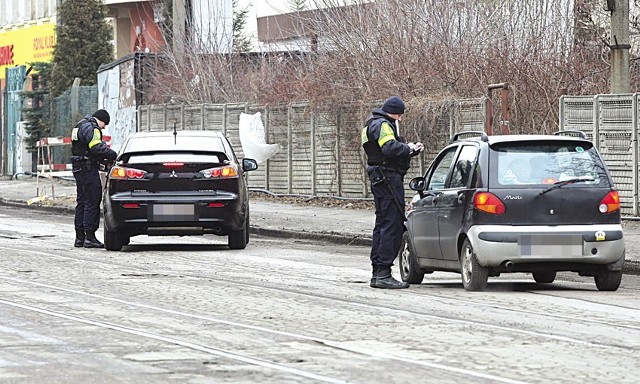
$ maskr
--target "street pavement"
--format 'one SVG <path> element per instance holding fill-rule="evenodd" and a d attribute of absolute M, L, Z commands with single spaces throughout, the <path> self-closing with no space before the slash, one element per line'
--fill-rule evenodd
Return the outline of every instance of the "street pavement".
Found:
<path fill-rule="evenodd" d="M 373 210 L 290 203 L 251 197 L 250 201 L 251 233 L 266 236 L 303 239 L 310 239 L 348 245 L 359 245 L 370 246 L 375 217 Z M 70 224 L 73 220 L 73 210 L 75 206 L 75 183 L 72 178 L 50 178 L 21 175 L 15 178 L 0 178 L 0 204 L 11 205 L 19 208 L 30 209 L 51 210 L 69 214 Z M 623 226 L 626 243 L 626 254 L 625 273 L 640 274 L 640 221 L 628 218 L 623 220 Z"/>

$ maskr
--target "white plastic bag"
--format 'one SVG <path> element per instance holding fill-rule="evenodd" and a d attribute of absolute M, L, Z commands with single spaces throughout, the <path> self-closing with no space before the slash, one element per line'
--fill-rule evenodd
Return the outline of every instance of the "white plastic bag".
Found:
<path fill-rule="evenodd" d="M 262 163 L 266 160 L 270 158 L 278 152 L 281 147 L 277 144 L 268 144 L 266 143 L 264 127 L 261 120 L 261 113 L 258 112 L 252 115 L 241 113 L 239 119 L 239 136 L 245 158 L 250 158 L 255 159 L 258 163 Z"/>

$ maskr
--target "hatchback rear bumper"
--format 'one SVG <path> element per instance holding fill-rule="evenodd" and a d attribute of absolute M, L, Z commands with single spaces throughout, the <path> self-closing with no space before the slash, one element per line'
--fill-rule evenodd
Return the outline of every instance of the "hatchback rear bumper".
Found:
<path fill-rule="evenodd" d="M 601 266 L 616 263 L 608 269 L 617 270 L 622 268 L 625 246 L 621 224 L 605 224 L 599 225 L 526 226 L 480 225 L 471 227 L 467 234 L 479 262 L 483 267 L 498 268 L 506 266 L 516 266 L 515 270 L 527 270 L 526 266 L 538 264 L 564 266 L 568 269 L 580 269 L 580 265 L 589 266 Z"/>

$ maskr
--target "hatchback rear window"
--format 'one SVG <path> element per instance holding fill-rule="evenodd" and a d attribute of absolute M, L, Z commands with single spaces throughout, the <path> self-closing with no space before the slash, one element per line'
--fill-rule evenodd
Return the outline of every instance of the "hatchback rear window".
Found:
<path fill-rule="evenodd" d="M 574 179 L 581 180 L 573 185 L 577 187 L 600 186 L 609 186 L 607 175 L 604 166 L 593 145 L 588 142 L 569 142 L 565 141 L 541 142 L 516 142 L 502 143 L 491 146 L 493 163 L 491 180 L 493 185 L 498 184 L 502 186 L 527 185 L 544 185 Z"/>
<path fill-rule="evenodd" d="M 225 152 L 222 139 L 214 137 L 182 136 L 178 133 L 176 137 L 172 136 L 163 136 L 153 137 L 149 136 L 133 137 L 129 139 L 123 152 L 138 152 L 161 151 L 173 150 L 178 151 L 194 151 Z"/>

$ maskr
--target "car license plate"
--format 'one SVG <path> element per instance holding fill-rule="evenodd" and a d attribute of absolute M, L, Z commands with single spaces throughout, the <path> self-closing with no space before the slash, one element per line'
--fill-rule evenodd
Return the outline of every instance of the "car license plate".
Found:
<path fill-rule="evenodd" d="M 194 206 L 190 204 L 154 204 L 152 210 L 152 217 L 153 221 L 194 221 Z"/>
<path fill-rule="evenodd" d="M 523 235 L 519 237 L 519 249 L 521 257 L 540 257 L 544 258 L 561 257 L 574 257 L 583 255 L 583 240 L 581 235 L 545 234 L 543 235 Z"/>

